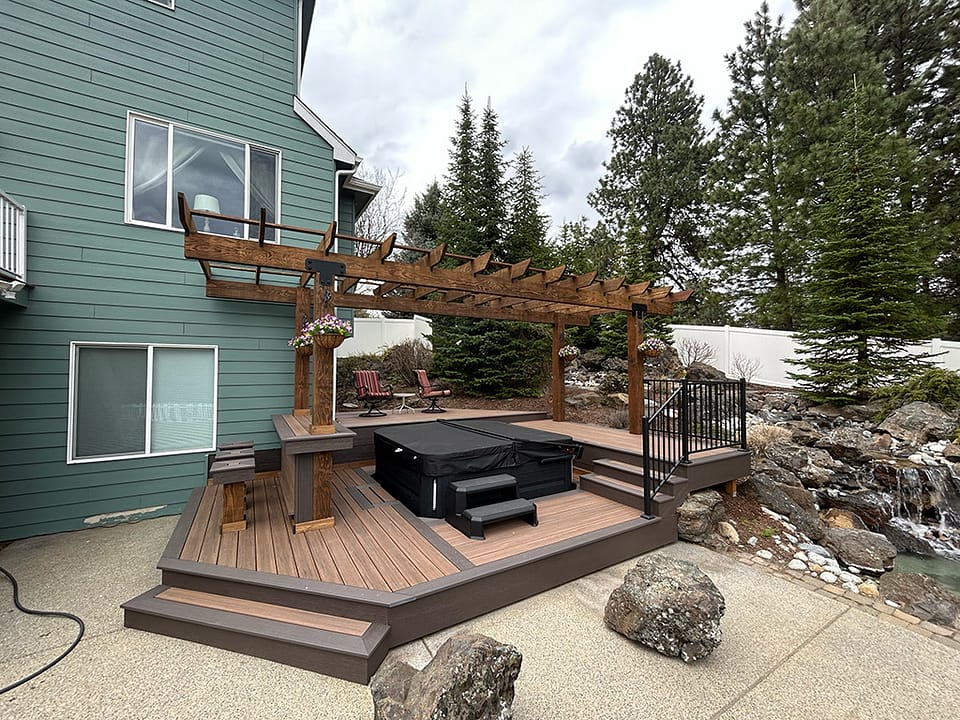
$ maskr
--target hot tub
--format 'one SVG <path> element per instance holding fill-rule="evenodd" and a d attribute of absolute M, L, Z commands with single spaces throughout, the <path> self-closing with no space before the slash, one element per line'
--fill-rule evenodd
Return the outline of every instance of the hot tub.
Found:
<path fill-rule="evenodd" d="M 568 436 L 489 420 L 439 421 L 402 425 L 375 430 L 374 443 L 376 467 L 375 478 L 388 491 L 418 516 L 440 518 L 446 515 L 447 486 L 452 482 L 492 474 L 506 473 L 518 478 L 518 496 L 531 499 L 572 489 L 572 465 L 581 448 Z"/>

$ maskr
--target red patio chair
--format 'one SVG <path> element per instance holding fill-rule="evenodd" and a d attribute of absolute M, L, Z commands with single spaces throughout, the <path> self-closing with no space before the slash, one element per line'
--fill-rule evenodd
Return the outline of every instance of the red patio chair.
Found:
<path fill-rule="evenodd" d="M 430 382 L 426 370 L 419 369 L 415 370 L 418 386 L 418 393 L 421 399 L 429 401 L 430 405 L 422 411 L 425 413 L 442 413 L 447 411 L 438 406 L 438 402 L 440 398 L 452 396 L 452 390 L 442 384 Z"/>
<path fill-rule="evenodd" d="M 355 370 L 354 378 L 358 401 L 369 409 L 360 417 L 381 416 L 387 415 L 378 409 L 378 406 L 394 397 L 393 388 L 390 384 L 381 385 L 378 371 L 372 370 Z"/>

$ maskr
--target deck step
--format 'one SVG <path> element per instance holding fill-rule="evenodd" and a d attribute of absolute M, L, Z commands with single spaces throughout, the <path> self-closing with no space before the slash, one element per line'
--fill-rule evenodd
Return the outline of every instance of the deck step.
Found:
<path fill-rule="evenodd" d="M 486 525 L 512 519 L 523 519 L 533 526 L 538 526 L 537 509 L 536 504 L 522 497 L 486 505 L 468 508 L 459 515 L 451 515 L 446 518 L 447 522 L 472 539 L 481 540 L 485 539 L 484 529 Z"/>
<path fill-rule="evenodd" d="M 580 489 L 601 496 L 627 506 L 643 510 L 644 506 L 644 495 L 642 485 L 638 485 L 602 475 L 597 473 L 586 473 L 580 476 Z M 652 502 L 652 511 L 655 516 L 663 516 L 668 509 L 675 507 L 674 496 L 660 492 L 654 495 Z"/>
<path fill-rule="evenodd" d="M 209 645 L 302 668 L 359 683 L 367 683 L 387 653 L 389 626 L 267 603 L 161 585 L 123 604 L 125 626 Z"/>
<path fill-rule="evenodd" d="M 597 458 L 593 463 L 596 473 L 626 483 L 638 486 L 642 489 L 644 476 L 642 466 L 624 462 L 611 458 Z M 668 495 L 673 495 L 675 486 L 685 482 L 685 478 L 673 476 L 664 483 L 661 492 Z M 655 484 L 659 483 L 662 477 L 661 473 L 654 471 L 652 474 Z"/>

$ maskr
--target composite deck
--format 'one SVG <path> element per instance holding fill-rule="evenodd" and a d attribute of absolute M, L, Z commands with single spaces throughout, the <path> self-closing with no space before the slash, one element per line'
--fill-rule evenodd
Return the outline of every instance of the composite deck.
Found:
<path fill-rule="evenodd" d="M 749 455 L 735 450 L 701 452 L 656 498 L 654 518 L 642 515 L 642 491 L 637 488 L 641 439 L 620 430 L 544 420 L 542 414 L 449 411 L 443 419 L 491 416 L 570 436 L 584 444 L 584 455 L 578 463 L 579 489 L 535 499 L 540 525 L 533 527 L 518 519 L 488 526 L 485 540 L 471 540 L 442 520 L 418 518 L 373 480 L 371 454 L 358 461 L 337 460 L 333 475 L 334 527 L 294 534 L 278 473 L 261 471 L 246 487 L 247 529 L 238 533 L 220 533 L 222 486 L 210 485 L 196 489 L 160 560 L 163 584 L 125 603 L 125 625 L 220 647 L 365 683 L 390 649 L 677 540 L 676 507 L 691 489 L 722 484 L 749 470 Z M 398 422 L 432 422 L 437 417 L 418 413 L 391 414 L 380 418 L 337 418 L 355 432 L 361 447 L 377 427 Z"/>

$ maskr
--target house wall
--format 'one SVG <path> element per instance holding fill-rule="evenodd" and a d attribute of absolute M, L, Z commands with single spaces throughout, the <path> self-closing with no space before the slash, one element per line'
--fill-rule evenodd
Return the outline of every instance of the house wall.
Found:
<path fill-rule="evenodd" d="M 67 465 L 68 349 L 71 341 L 151 342 L 219 345 L 218 442 L 251 438 L 260 449 L 279 445 L 269 416 L 291 408 L 293 360 L 285 342 L 293 333 L 293 310 L 290 306 L 207 299 L 199 264 L 183 258 L 183 233 L 124 224 L 124 183 L 127 112 L 136 111 L 278 149 L 282 154 L 281 221 L 303 227 L 325 227 L 333 213 L 333 150 L 294 114 L 296 0 L 177 0 L 175 12 L 145 0 L 4 0 L 4 30 L 0 35 L 0 87 L 4 87 L 4 108 L 0 116 L 0 187 L 26 205 L 28 213 L 28 274 L 32 287 L 26 309 L 0 303 L 0 540 L 72 529 L 125 517 L 179 513 L 191 489 L 205 482 L 206 459 L 203 453 Z M 289 238 L 284 243 L 311 245 L 317 240 Z"/>

